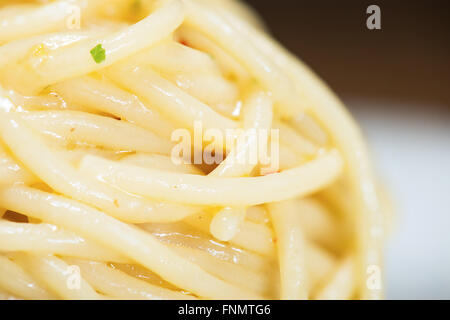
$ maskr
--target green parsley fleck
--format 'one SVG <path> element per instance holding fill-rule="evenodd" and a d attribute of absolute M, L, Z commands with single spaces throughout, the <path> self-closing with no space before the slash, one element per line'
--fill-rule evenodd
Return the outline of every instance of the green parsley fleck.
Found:
<path fill-rule="evenodd" d="M 93 48 L 90 52 L 93 58 L 96 63 L 99 63 L 103 62 L 106 58 L 105 51 L 102 46 L 103 45 L 99 44 Z"/>

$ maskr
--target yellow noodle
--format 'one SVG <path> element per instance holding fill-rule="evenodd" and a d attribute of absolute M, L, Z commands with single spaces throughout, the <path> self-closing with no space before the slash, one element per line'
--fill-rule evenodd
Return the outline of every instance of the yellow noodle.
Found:
<path fill-rule="evenodd" d="M 355 272 L 354 267 L 354 263 L 351 258 L 347 258 L 338 264 L 329 281 L 317 294 L 315 299 L 324 300 L 337 300 L 352 299 L 354 292 L 355 283 L 354 276 Z"/>
<path fill-rule="evenodd" d="M 24 119 L 28 126 L 42 133 L 69 141 L 78 141 L 116 150 L 122 150 L 170 154 L 173 144 L 139 127 L 134 126 L 126 122 L 109 118 L 76 111 L 40 111 L 26 113 L 20 117 Z"/>
<path fill-rule="evenodd" d="M 3 0 L 0 9 L 0 228 L 0 299 L 169 299 L 192 298 L 223 299 L 378 299 L 383 296 L 381 252 L 388 208 L 376 182 L 361 133 L 341 102 L 313 72 L 272 38 L 260 18 L 247 5 L 235 0 L 163 0 L 159 1 L 87 0 L 22 1 Z M 81 290 L 72 290 L 69 283 L 79 267 Z M 254 157 L 253 147 L 262 152 Z"/>
<path fill-rule="evenodd" d="M 22 298 L 29 299 L 36 299 L 40 300 L 47 299 L 51 299 L 55 296 L 47 292 L 47 291 L 34 281 L 32 277 L 20 266 L 6 257 L 0 254 L 0 283 L 1 287 L 15 295 Z"/>
<path fill-rule="evenodd" d="M 92 208 L 63 197 L 25 187 L 14 187 L 0 191 L 0 200 L 7 208 L 33 216 L 47 222 L 69 228 L 83 236 L 95 238 L 103 245 L 117 251 L 154 271 L 168 281 L 206 298 L 227 299 L 259 299 L 259 296 L 244 289 L 232 285 L 212 276 L 196 265 L 182 258 L 148 234 Z M 191 277 L 183 277 L 188 272 Z"/>
<path fill-rule="evenodd" d="M 159 113 L 147 107 L 135 96 L 117 87 L 110 83 L 86 76 L 67 80 L 50 87 L 60 94 L 66 101 L 75 105 L 78 104 L 91 110 L 104 112 L 115 116 L 136 124 L 166 138 L 170 138 L 171 134 L 175 127 L 170 123 L 161 117 Z"/>
<path fill-rule="evenodd" d="M 0 10 L 0 18 L 1 22 L 0 35 L 0 43 L 27 36 L 32 36 L 38 34 L 52 31 L 65 26 L 68 17 L 71 13 L 71 9 L 75 6 L 81 9 L 82 1 L 75 1 L 71 3 L 66 1 L 57 1 L 59 2 L 52 3 L 39 7 L 32 5 L 22 8 L 20 11 L 19 8 L 9 7 Z"/>
<path fill-rule="evenodd" d="M 288 201 L 277 203 L 272 203 L 268 205 L 274 227 L 279 259 L 281 278 L 281 298 L 291 300 L 307 299 L 309 295 L 308 290 L 306 262 L 306 246 L 301 224 L 296 211 L 295 203 Z"/>
<path fill-rule="evenodd" d="M 148 300 L 189 300 L 194 298 L 188 295 L 149 284 L 143 281 L 130 276 L 120 270 L 114 269 L 101 262 L 92 262 L 70 258 L 66 258 L 65 261 L 70 264 L 79 266 L 83 276 L 96 290 L 116 299 L 139 300 L 143 299 Z"/>
<path fill-rule="evenodd" d="M 149 102 L 163 114 L 166 118 L 170 118 L 178 125 L 184 128 L 192 128 L 195 121 L 201 121 L 205 128 L 232 129 L 236 128 L 237 124 L 233 121 L 217 113 L 197 99 L 191 96 L 178 87 L 149 69 L 138 67 L 123 65 L 119 65 L 107 69 L 106 74 L 110 76 L 121 85 L 134 92 L 140 97 Z"/>
<path fill-rule="evenodd" d="M 42 256 L 26 253 L 28 254 L 16 254 L 14 260 L 18 262 L 21 265 L 43 285 L 56 295 L 64 299 L 71 299 L 98 300 L 102 298 L 90 285 L 86 280 L 81 277 L 79 287 L 75 282 L 73 287 L 69 284 L 71 273 L 68 271 L 70 266 L 62 260 L 53 256 L 48 255 Z"/>
<path fill-rule="evenodd" d="M 16 223 L 0 220 L 0 251 L 5 252 L 13 252 L 18 251 L 44 255 L 45 254 L 50 254 L 75 257 L 99 261 L 129 262 L 129 260 L 113 251 L 109 250 L 66 230 L 54 225 L 48 224 L 40 224 Z"/>
<path fill-rule="evenodd" d="M 20 123 L 20 118 L 5 114 L 0 119 L 0 135 L 7 142 L 8 146 L 13 148 L 13 152 L 46 183 L 55 190 L 69 194 L 75 198 L 104 209 L 109 213 L 123 220 L 135 222 L 147 222 L 152 221 L 156 222 L 173 221 L 179 220 L 198 211 L 193 207 L 182 207 L 175 205 L 155 202 L 117 190 L 78 172 L 57 153 L 52 150 L 37 136 L 33 135 L 32 131 Z M 33 154 L 40 154 L 36 160 Z"/>
<path fill-rule="evenodd" d="M 178 0 L 174 0 L 167 3 L 146 18 L 133 25 L 126 28 L 125 29 L 97 39 L 90 39 L 62 49 L 52 51 L 42 57 L 33 57 L 24 61 L 16 70 L 16 74 L 10 75 L 9 82 L 14 83 L 26 80 L 20 77 L 27 75 L 25 91 L 30 92 L 37 92 L 47 86 L 63 80 L 98 70 L 110 65 L 117 61 L 141 50 L 165 38 L 179 26 L 183 20 L 184 12 L 182 3 Z M 98 45 L 102 45 L 108 58 L 102 63 L 96 63 L 92 57 L 90 51 Z M 45 63 L 37 62 L 36 59 L 43 59 Z"/>
<path fill-rule="evenodd" d="M 236 178 L 227 178 L 207 177 L 185 174 L 177 174 L 151 169 L 146 169 L 107 160 L 92 156 L 86 156 L 80 165 L 80 171 L 94 175 L 99 179 L 107 181 L 129 192 L 173 202 L 203 205 L 225 205 L 246 206 L 278 201 L 298 196 L 305 196 L 331 184 L 341 171 L 342 163 L 338 152 L 332 151 L 302 166 L 262 177 Z M 253 191 L 249 194 L 242 194 L 241 189 Z"/>
<path fill-rule="evenodd" d="M 228 154 L 225 160 L 220 163 L 218 167 L 211 172 L 208 176 L 227 177 L 236 177 L 249 175 L 257 164 L 256 161 L 249 161 L 251 152 L 250 150 L 256 146 L 267 145 L 269 136 L 268 132 L 271 126 L 273 116 L 272 103 L 268 97 L 262 93 L 257 93 L 250 96 L 245 104 L 243 117 L 244 129 L 248 130 L 253 129 L 257 129 L 266 130 L 267 134 L 262 142 L 257 135 L 256 131 L 252 134 L 245 133 L 239 138 L 245 141 L 245 143 L 241 143 Z M 246 208 L 241 207 L 225 207 L 216 214 L 212 220 L 210 226 L 211 233 L 217 238 L 224 241 L 230 240 L 237 234 L 239 226 L 245 217 Z"/>

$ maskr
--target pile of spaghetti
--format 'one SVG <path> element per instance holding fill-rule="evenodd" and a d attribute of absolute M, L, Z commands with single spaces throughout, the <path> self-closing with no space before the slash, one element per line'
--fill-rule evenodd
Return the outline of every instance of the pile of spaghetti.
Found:
<path fill-rule="evenodd" d="M 269 37 L 260 19 L 248 7 L 234 0 L 117 0 L 27 1 L 7 0 L 0 3 L 0 297 L 7 299 L 364 299 L 382 297 L 381 247 L 383 242 L 383 209 L 361 134 L 349 114 L 331 91 L 306 66 Z M 179 128 L 194 134 L 195 121 L 226 136 L 229 129 L 275 129 L 279 138 L 276 156 L 277 170 L 269 171 L 266 164 L 236 161 L 248 155 L 252 142 L 224 147 L 213 155 L 223 155 L 221 163 L 191 163 L 185 154 L 182 162 L 173 161 L 173 134 Z M 200 145 L 194 143 L 193 154 L 203 153 L 213 142 L 205 135 L 200 135 Z M 265 146 L 272 145 L 266 136 Z"/>

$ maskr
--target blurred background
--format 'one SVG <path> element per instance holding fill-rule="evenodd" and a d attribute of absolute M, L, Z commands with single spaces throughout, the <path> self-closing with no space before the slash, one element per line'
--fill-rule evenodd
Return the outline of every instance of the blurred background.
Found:
<path fill-rule="evenodd" d="M 392 195 L 396 209 L 395 228 L 386 246 L 385 261 L 386 294 L 388 299 L 450 299 L 450 0 L 373 1 L 357 0 L 317 0 L 313 1 L 297 0 L 246 0 L 249 4 L 259 12 L 275 37 L 316 71 L 344 101 L 361 125 L 370 145 L 377 170 Z M 374 3 L 381 8 L 381 30 L 368 30 L 366 26 L 366 8 Z"/>

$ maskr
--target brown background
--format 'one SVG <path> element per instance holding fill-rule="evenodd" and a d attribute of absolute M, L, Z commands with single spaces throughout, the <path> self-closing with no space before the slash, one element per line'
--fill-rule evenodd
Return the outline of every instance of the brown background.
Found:
<path fill-rule="evenodd" d="M 248 0 L 246 1 L 261 14 L 276 38 L 305 61 L 344 98 L 350 97 L 399 100 L 406 102 L 424 102 L 449 108 L 450 104 L 450 1 L 439 1 L 411 0 L 407 1 L 391 0 L 374 1 L 354 0 L 328 1 Z M 366 8 L 371 4 L 378 4 L 381 9 L 382 30 L 371 31 L 366 28 Z"/>

